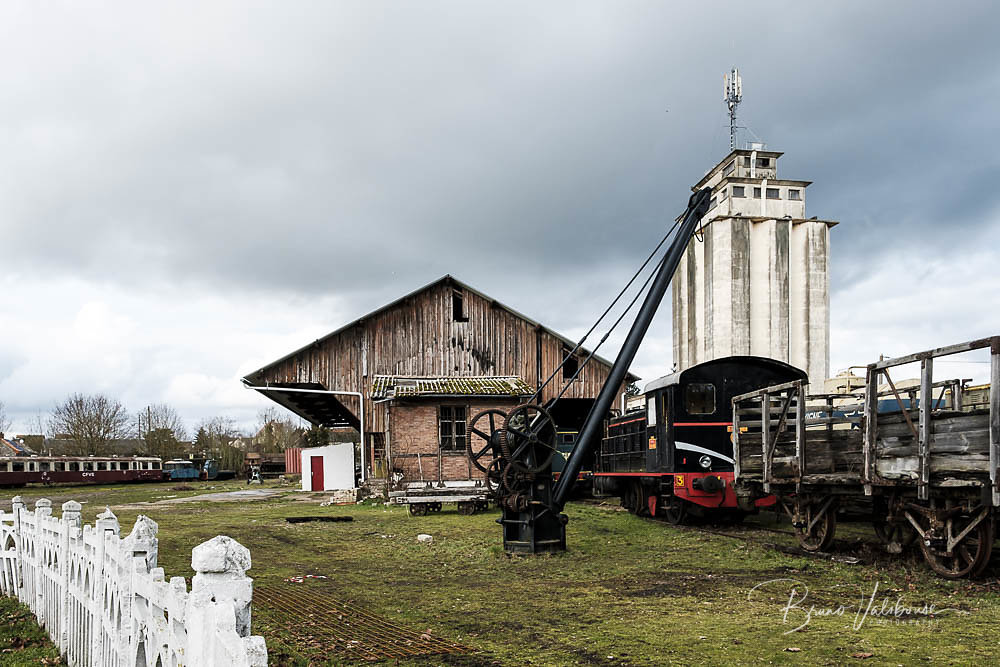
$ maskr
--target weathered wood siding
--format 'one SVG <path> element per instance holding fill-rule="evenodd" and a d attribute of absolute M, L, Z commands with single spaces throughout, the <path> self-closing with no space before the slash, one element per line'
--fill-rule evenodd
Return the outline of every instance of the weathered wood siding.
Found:
<path fill-rule="evenodd" d="M 450 376 L 457 375 L 517 375 L 536 388 L 562 361 L 563 340 L 478 294 L 442 281 L 411 297 L 264 369 L 253 377 L 255 382 L 318 382 L 328 389 L 368 393 L 374 375 Z M 583 371 L 564 396 L 572 398 L 594 398 L 607 378 L 609 365 L 593 360 Z M 366 432 L 384 432 L 385 418 L 383 407 L 366 400 L 365 412 Z M 463 295 L 465 321 L 454 321 L 452 309 L 452 291 L 459 288 Z M 561 371 L 545 389 L 541 400 L 553 399 L 565 385 Z M 339 397 L 350 410 L 358 414 L 357 398 Z"/>

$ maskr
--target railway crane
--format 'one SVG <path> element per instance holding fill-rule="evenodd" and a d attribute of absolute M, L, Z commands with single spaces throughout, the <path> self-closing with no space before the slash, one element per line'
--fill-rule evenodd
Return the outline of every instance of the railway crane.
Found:
<path fill-rule="evenodd" d="M 499 410 L 487 410 L 475 416 L 471 422 L 468 452 L 471 461 L 486 474 L 487 481 L 494 490 L 502 514 L 498 521 L 501 526 L 505 551 L 509 553 L 545 553 L 565 550 L 567 517 L 562 511 L 571 494 L 573 483 L 602 437 L 604 420 L 673 277 L 689 241 L 709 208 L 711 188 L 703 188 L 692 195 L 671 241 L 652 278 L 651 284 L 611 369 L 579 432 L 576 442 L 557 481 L 553 481 L 552 462 L 556 449 L 556 426 L 548 409 L 536 403 L 523 404 L 506 413 Z"/>

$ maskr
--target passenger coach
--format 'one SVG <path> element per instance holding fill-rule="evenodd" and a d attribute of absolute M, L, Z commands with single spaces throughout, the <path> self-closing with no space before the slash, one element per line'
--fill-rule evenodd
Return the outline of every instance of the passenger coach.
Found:
<path fill-rule="evenodd" d="M 53 484 L 58 483 L 109 483 L 135 481 L 156 481 L 162 479 L 161 459 L 153 457 L 0 457 L 0 486 L 22 486 L 29 483 Z"/>
<path fill-rule="evenodd" d="M 646 407 L 609 420 L 606 436 L 596 457 L 595 491 L 622 496 L 622 505 L 634 513 L 663 516 L 672 523 L 682 523 L 689 514 L 738 520 L 758 507 L 774 504 L 774 497 L 759 498 L 753 505 L 740 507 L 733 489 L 734 472 L 731 399 L 735 396 L 769 386 L 807 378 L 804 371 L 777 360 L 750 356 L 734 356 L 706 362 L 652 381 L 645 388 Z"/>

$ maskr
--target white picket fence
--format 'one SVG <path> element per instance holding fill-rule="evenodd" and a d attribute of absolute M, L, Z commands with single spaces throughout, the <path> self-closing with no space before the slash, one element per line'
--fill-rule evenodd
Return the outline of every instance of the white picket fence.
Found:
<path fill-rule="evenodd" d="M 81 505 L 75 501 L 64 502 L 62 519 L 52 516 L 51 500 L 38 500 L 33 511 L 26 508 L 20 497 L 13 498 L 13 512 L 0 511 L 0 588 L 5 595 L 16 597 L 28 605 L 71 666 L 99 667 L 238 666 L 255 667 L 268 664 L 264 638 L 250 635 L 252 579 L 245 575 L 251 564 L 249 551 L 230 537 L 217 536 L 192 550 L 192 567 L 196 572 L 189 593 L 184 577 L 165 578 L 163 569 L 157 566 L 157 523 L 140 514 L 130 534 L 121 539 L 119 521 L 109 509 L 98 516 L 95 525 L 81 526 Z"/>

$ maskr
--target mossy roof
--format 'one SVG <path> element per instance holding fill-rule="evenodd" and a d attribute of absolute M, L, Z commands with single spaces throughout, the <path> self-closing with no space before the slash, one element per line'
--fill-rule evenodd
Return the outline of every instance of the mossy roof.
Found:
<path fill-rule="evenodd" d="M 369 398 L 376 400 L 415 397 L 450 396 L 531 396 L 535 390 L 518 376 L 466 376 L 432 377 L 394 376 L 380 375 L 374 377 Z"/>

